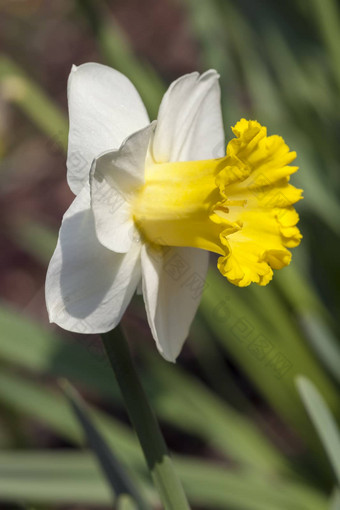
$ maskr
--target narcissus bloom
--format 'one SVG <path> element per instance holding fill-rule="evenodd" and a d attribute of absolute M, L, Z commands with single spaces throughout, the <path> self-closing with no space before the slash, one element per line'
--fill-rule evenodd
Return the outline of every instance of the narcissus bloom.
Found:
<path fill-rule="evenodd" d="M 232 283 L 242 287 L 254 282 L 264 286 L 271 280 L 273 271 L 289 264 L 292 255 L 288 249 L 298 245 L 302 236 L 296 226 L 299 217 L 292 205 L 301 198 L 301 191 L 289 184 L 289 176 L 298 168 L 290 165 L 296 156 L 279 136 L 267 136 L 266 128 L 255 121 L 240 120 L 232 129 L 235 136 L 228 144 L 225 152 L 218 75 L 213 69 L 201 75 L 194 73 L 181 77 L 170 86 L 161 103 L 157 121 L 150 124 L 145 108 L 136 90 L 128 79 L 113 69 L 97 64 L 86 64 L 72 69 L 68 89 L 70 127 L 67 165 L 69 186 L 77 196 L 64 216 L 56 249 L 49 266 L 46 284 L 46 297 L 50 320 L 71 331 L 90 333 L 106 332 L 117 325 L 136 290 L 143 293 L 149 323 L 159 351 L 166 359 L 174 361 L 179 353 L 199 304 L 208 265 L 209 250 L 219 254 L 218 269 Z"/>

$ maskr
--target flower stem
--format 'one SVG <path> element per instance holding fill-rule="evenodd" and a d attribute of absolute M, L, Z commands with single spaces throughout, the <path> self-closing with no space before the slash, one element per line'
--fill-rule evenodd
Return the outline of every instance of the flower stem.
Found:
<path fill-rule="evenodd" d="M 165 510 L 190 510 L 183 488 L 174 468 L 157 420 L 151 408 L 131 357 L 128 345 L 122 332 L 117 328 L 110 332 L 102 335 L 104 345 L 109 359 L 122 393 L 129 416 L 139 439 L 152 478 L 164 506 Z"/>

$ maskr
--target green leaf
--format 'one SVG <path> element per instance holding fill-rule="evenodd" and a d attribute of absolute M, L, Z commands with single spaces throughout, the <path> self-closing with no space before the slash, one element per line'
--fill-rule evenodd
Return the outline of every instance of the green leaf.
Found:
<path fill-rule="evenodd" d="M 322 452 L 315 441 L 315 434 L 306 418 L 303 407 L 297 395 L 294 382 L 295 376 L 303 371 L 316 380 L 327 396 L 329 401 L 335 406 L 338 398 L 337 393 L 332 383 L 307 347 L 296 333 L 291 335 L 293 325 L 288 325 L 281 309 L 279 315 L 275 315 L 280 305 L 272 289 L 262 288 L 254 290 L 237 288 L 229 284 L 214 270 L 210 270 L 208 277 L 208 285 L 203 295 L 201 306 L 202 313 L 221 345 L 234 360 L 265 398 L 286 422 L 294 426 L 308 443 L 311 449 L 320 455 L 319 468 L 322 462 Z M 263 309 L 262 313 L 257 312 L 260 305 Z M 276 316 L 279 327 L 275 326 Z M 286 329 L 282 329 L 284 319 Z"/>
<path fill-rule="evenodd" d="M 177 455 L 174 460 L 176 468 L 191 502 L 216 509 L 224 509 L 228 505 L 244 510 L 322 510 L 326 509 L 324 496 L 317 491 L 300 484 L 277 478 L 277 483 L 256 471 L 231 472 L 223 467 L 214 466 L 197 458 L 192 460 Z M 26 456 L 27 452 L 15 453 L 7 453 L 3 451 L 0 456 L 0 497 L 14 501 L 21 497 L 34 502 L 52 502 L 50 494 L 56 495 L 56 501 L 71 502 L 87 500 L 92 503 L 97 494 L 98 503 L 109 502 L 110 494 L 102 482 L 96 485 L 92 467 L 90 473 L 86 475 L 86 482 L 80 477 L 79 468 L 83 474 L 88 468 L 86 462 L 75 454 L 69 452 L 64 464 L 61 454 L 53 452 L 50 464 L 45 451 L 41 458 L 38 452 Z M 3 367 L 0 373 L 0 401 L 23 415 L 37 420 L 62 437 L 76 444 L 82 444 L 82 435 L 81 430 L 64 399 L 53 391 L 17 375 L 11 375 Z M 145 482 L 145 464 L 133 433 L 114 419 L 100 412 L 91 410 L 92 419 L 109 444 L 114 448 L 118 458 L 138 475 L 142 474 L 146 490 L 150 490 L 149 484 Z M 44 485 L 39 477 L 39 470 L 44 480 Z M 19 472 L 13 475 L 13 470 Z M 153 501 L 157 500 L 154 494 Z"/>
<path fill-rule="evenodd" d="M 151 388 L 158 388 L 153 391 L 155 406 L 162 417 L 184 429 L 190 434 L 196 433 L 206 439 L 208 443 L 218 452 L 232 458 L 245 466 L 253 466 L 258 470 L 277 471 L 289 471 L 288 464 L 272 444 L 251 421 L 248 417 L 242 415 L 213 393 L 196 378 L 186 373 L 177 366 L 175 367 L 160 360 L 150 354 L 144 353 L 148 361 L 146 372 L 152 379 L 149 384 Z"/>
<path fill-rule="evenodd" d="M 67 146 L 67 133 L 68 129 L 66 117 L 61 111 L 39 86 L 22 71 L 19 66 L 8 57 L 4 55 L 0 55 L 0 83 L 2 87 L 2 94 L 4 99 L 18 106 L 41 130 L 45 134 L 50 137 L 54 143 L 66 152 Z"/>
<path fill-rule="evenodd" d="M 135 503 L 130 496 L 126 495 L 122 495 L 118 498 L 117 503 L 117 510 L 138 510 L 137 507 Z"/>
<path fill-rule="evenodd" d="M 83 440 L 82 431 L 69 406 L 63 397 L 55 391 L 47 387 L 32 381 L 27 378 L 14 374 L 2 367 L 0 374 L 0 401 L 5 405 L 18 412 L 41 422 L 62 437 L 76 444 L 82 444 Z M 90 411 L 95 423 L 108 442 L 115 449 L 117 456 L 122 462 L 126 462 L 144 471 L 144 460 L 134 436 L 128 428 L 106 414 L 98 411 Z"/>
<path fill-rule="evenodd" d="M 330 502 L 329 510 L 340 510 L 340 489 L 336 487 L 333 492 Z"/>
<path fill-rule="evenodd" d="M 314 11 L 316 25 L 319 29 L 321 35 L 324 41 L 324 46 L 328 49 L 329 58 L 333 65 L 334 76 L 337 81 L 340 90 L 340 51 L 339 47 L 340 43 L 340 12 L 336 0 L 312 0 L 310 3 L 310 11 Z"/>
<path fill-rule="evenodd" d="M 309 313 L 305 313 L 300 316 L 300 323 L 307 337 L 318 356 L 321 362 L 322 361 L 329 371 L 337 380 L 340 384 L 340 352 L 338 340 L 335 337 L 327 324 L 318 317 Z"/>
<path fill-rule="evenodd" d="M 92 421 L 88 412 L 85 404 L 76 390 L 66 381 L 62 380 L 60 384 L 64 391 L 80 423 L 87 438 L 89 445 L 97 456 L 103 472 L 110 484 L 114 495 L 118 497 L 123 494 L 129 494 L 137 504 L 140 510 L 146 510 L 150 508 L 146 503 L 120 461 L 115 456 L 112 449 L 108 445 Z"/>
<path fill-rule="evenodd" d="M 26 501 L 49 504 L 57 502 L 65 504 L 109 504 L 111 495 L 102 480 L 98 466 L 92 454 L 87 452 L 57 451 L 24 451 L 2 452 L 0 459 L 0 499 L 10 501 L 16 501 L 20 498 Z M 206 509 L 223 510 L 230 508 L 237 510 L 327 510 L 328 504 L 326 496 L 311 487 L 280 478 L 262 477 L 235 468 L 231 470 L 197 459 L 185 460 L 176 458 L 176 465 L 192 503 Z M 155 494 L 148 491 L 150 502 L 156 503 Z"/>
<path fill-rule="evenodd" d="M 8 306 L 2 305 L 0 309 L 0 329 L 2 333 L 0 337 L 0 359 L 11 365 L 19 366 L 36 374 L 47 374 L 59 377 L 65 377 L 73 381 L 82 383 L 88 388 L 99 391 L 103 395 L 120 401 L 120 395 L 117 386 L 110 381 L 110 371 L 104 352 L 100 350 L 100 345 L 94 336 L 85 336 L 78 342 L 71 339 L 67 339 L 47 328 L 42 326 L 23 314 Z"/>
<path fill-rule="evenodd" d="M 285 471 L 288 467 L 284 458 L 266 436 L 246 416 L 238 412 L 208 389 L 194 377 L 181 371 L 179 366 L 170 366 L 158 356 L 150 356 L 145 352 L 141 352 L 147 363 L 146 373 L 149 380 L 150 393 L 157 413 L 165 422 L 178 429 L 202 438 L 206 443 L 228 458 L 232 458 L 239 463 L 270 471 Z M 121 403 L 121 399 L 116 384 L 112 383 L 111 373 L 104 354 L 98 351 L 94 340 L 83 339 L 81 343 L 67 341 L 55 333 L 49 331 L 8 307 L 1 307 L 0 312 L 0 358 L 8 364 L 19 366 L 36 374 L 46 374 L 68 378 Z M 207 417 L 203 421 L 202 413 Z"/>
<path fill-rule="evenodd" d="M 311 419 L 317 431 L 331 463 L 338 481 L 340 484 L 340 435 L 338 427 L 324 399 L 315 386 L 309 379 L 303 376 L 299 376 L 296 380 L 297 387 L 304 404 Z"/>
<path fill-rule="evenodd" d="M 26 220 L 21 218 L 19 222 L 13 224 L 11 229 L 10 234 L 14 242 L 37 260 L 44 265 L 48 264 L 53 254 L 57 241 L 57 232 L 37 222 L 34 222 L 30 220 Z"/>

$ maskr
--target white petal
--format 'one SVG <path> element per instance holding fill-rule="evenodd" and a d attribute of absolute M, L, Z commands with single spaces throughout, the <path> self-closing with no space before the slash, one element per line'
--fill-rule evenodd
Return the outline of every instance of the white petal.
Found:
<path fill-rule="evenodd" d="M 213 69 L 201 75 L 197 73 L 192 73 L 184 76 L 172 83 L 162 100 L 159 112 L 152 150 L 154 162 L 181 161 L 217 158 L 225 155 L 225 142 L 220 100 L 219 76 Z"/>
<path fill-rule="evenodd" d="M 175 361 L 188 335 L 190 326 L 197 310 L 204 287 L 209 257 L 208 252 L 192 248 L 160 248 L 156 251 L 144 244 L 142 251 L 143 294 L 150 327 L 158 348 L 163 357 L 169 361 Z"/>
<path fill-rule="evenodd" d="M 116 252 L 121 253 L 127 252 L 138 235 L 134 225 L 129 200 L 133 199 L 134 194 L 144 182 L 145 161 L 151 134 L 155 126 L 151 124 L 127 138 L 119 150 L 105 153 L 95 160 L 92 166 L 90 181 L 91 185 L 91 204 L 94 215 L 97 237 L 104 246 Z"/>
<path fill-rule="evenodd" d="M 149 123 L 149 119 L 142 101 L 138 93 L 128 78 L 112 68 L 96 63 L 88 63 L 77 67 L 73 67 L 69 78 L 68 89 L 69 117 L 70 121 L 69 140 L 67 163 L 69 187 L 76 194 L 81 190 L 89 175 L 92 160 L 104 151 L 117 149 L 126 137 Z"/>
<path fill-rule="evenodd" d="M 140 246 L 134 246 L 127 255 L 117 254 L 103 247 L 98 241 L 95 234 L 93 215 L 90 206 L 89 190 L 87 185 L 76 198 L 64 216 L 59 235 L 58 243 L 48 269 L 46 281 L 46 299 L 50 320 L 70 331 L 85 333 L 100 333 L 108 331 L 116 326 L 120 320 L 140 280 L 141 275 L 140 262 Z"/>

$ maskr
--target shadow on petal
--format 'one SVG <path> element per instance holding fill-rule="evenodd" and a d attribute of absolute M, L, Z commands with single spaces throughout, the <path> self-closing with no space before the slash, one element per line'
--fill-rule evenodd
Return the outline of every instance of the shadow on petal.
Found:
<path fill-rule="evenodd" d="M 135 290 L 140 277 L 139 249 L 131 251 L 127 254 L 118 254 L 111 251 L 101 245 L 96 236 L 93 214 L 91 209 L 86 209 L 64 218 L 60 233 L 58 246 L 54 257 L 59 259 L 59 272 L 57 281 L 58 263 L 55 264 L 57 271 L 53 271 L 53 260 L 52 258 L 51 281 L 53 285 L 53 272 L 55 285 L 54 296 L 54 309 L 52 315 L 52 319 L 67 330 L 90 333 L 98 333 L 107 331 L 115 326 L 121 318 Z"/>

